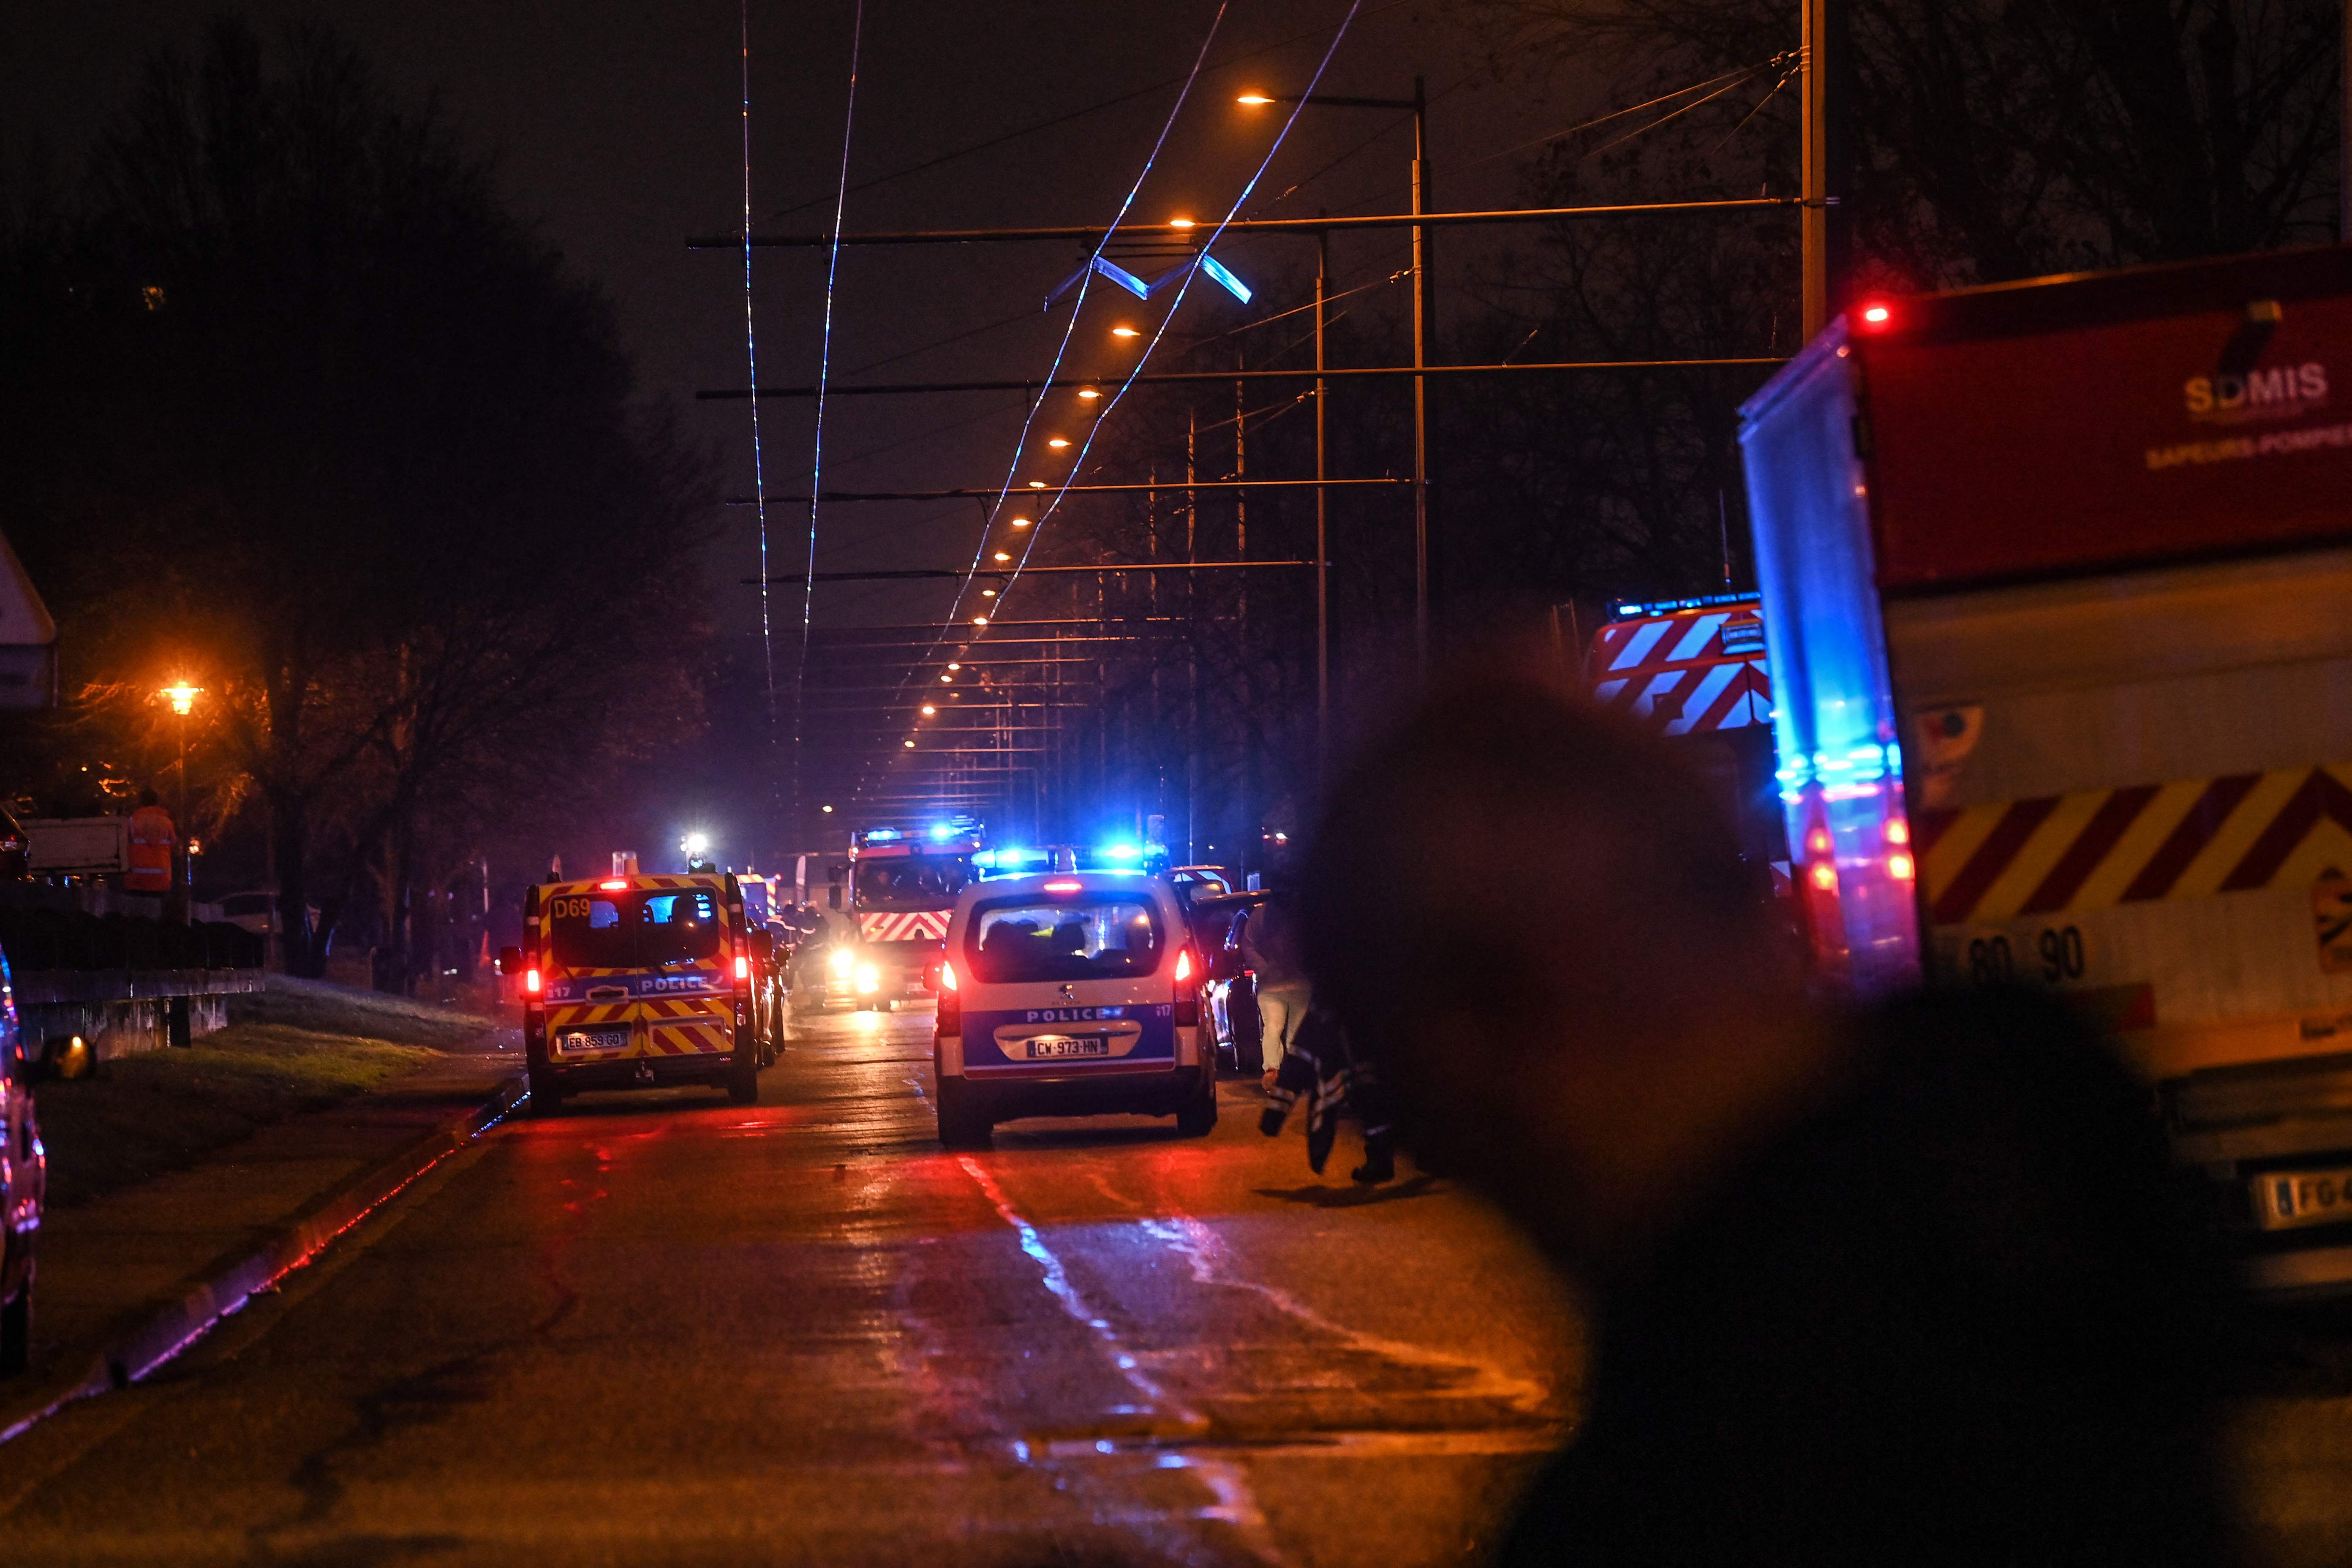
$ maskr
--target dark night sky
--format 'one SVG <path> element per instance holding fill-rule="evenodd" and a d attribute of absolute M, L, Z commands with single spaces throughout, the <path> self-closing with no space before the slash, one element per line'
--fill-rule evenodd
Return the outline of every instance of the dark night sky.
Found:
<path fill-rule="evenodd" d="M 638 0 L 359 0 L 326 6 L 247 0 L 237 9 L 265 28 L 292 17 L 323 17 L 358 43 L 405 97 L 433 93 L 468 146 L 495 152 L 511 201 L 615 299 L 648 397 L 673 401 L 723 456 L 730 493 L 751 489 L 746 405 L 691 403 L 696 388 L 741 384 L 744 374 L 740 257 L 684 250 L 686 235 L 734 229 L 741 205 L 739 13 L 731 0 L 648 5 Z M 1216 10 L 1213 0 L 1116 6 L 1076 0 L 1002 0 L 992 5 L 868 0 L 850 176 L 853 183 L 1183 73 Z M 1442 206 L 1511 205 L 1517 197 L 1514 160 L 1475 160 L 1578 117 L 1578 97 L 1544 101 L 1540 82 L 1494 83 L 1480 46 L 1433 0 L 1368 0 L 1325 81 L 1324 91 L 1402 97 L 1418 72 L 1441 97 L 1432 110 L 1434 181 Z M 1114 211 L 1174 100 L 1172 88 L 850 198 L 848 226 L 875 228 L 1101 222 Z M 160 44 L 188 41 L 220 7 L 152 0 L 78 0 L 72 5 L 17 5 L 0 16 L 0 137 L 11 161 L 37 136 L 68 167 Z M 1236 90 L 1299 89 L 1347 8 L 1344 0 L 1232 0 L 1202 79 L 1133 212 L 1142 221 L 1223 213 L 1280 123 L 1275 111 L 1235 109 Z M 840 151 L 852 5 L 752 2 L 753 186 L 759 226 L 807 231 L 828 226 Z M 832 348 L 836 376 L 1036 306 L 1081 254 L 1066 245 L 844 252 Z M 911 489 L 994 481 L 1003 473 L 1021 419 L 1017 395 L 836 402 L 826 418 L 827 488 Z M 1380 128 L 1378 115 L 1328 110 L 1304 115 L 1244 216 L 1402 209 L 1411 133 L 1402 127 L 1279 204 L 1270 199 Z M 827 509 L 821 568 L 968 563 L 977 515 L 968 503 Z M 823 304 L 824 253 L 761 251 L 757 265 L 762 381 L 814 380 Z M 888 365 L 866 378 L 971 378 L 1042 373 L 1066 318 L 1056 311 Z M 844 584 L 819 592 L 819 625 L 911 618 L 943 608 L 945 593 Z M 724 629 L 757 625 L 754 590 L 731 585 L 756 564 L 748 511 L 735 511 L 708 566 Z M 770 490 L 805 484 L 812 422 L 807 404 L 770 404 L 764 420 Z M 1336 288 L 1388 268 L 1402 234 L 1335 243 Z M 1109 290 L 1099 290 L 1076 339 L 1076 370 L 1111 371 Z M 1184 307 L 1185 324 L 1215 328 L 1246 319 L 1231 299 L 1197 286 Z M 1283 242 L 1236 240 L 1218 250 L 1239 271 L 1280 265 Z M 771 512 L 781 570 L 803 550 L 806 518 Z M 978 414 L 987 416 L 935 437 L 906 438 Z M 1244 61 L 1239 58 L 1301 33 L 1313 36 Z"/>

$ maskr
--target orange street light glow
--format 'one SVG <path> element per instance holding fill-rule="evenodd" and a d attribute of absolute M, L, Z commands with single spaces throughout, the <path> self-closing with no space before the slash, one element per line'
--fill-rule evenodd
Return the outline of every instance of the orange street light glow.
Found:
<path fill-rule="evenodd" d="M 960 663 L 952 661 L 947 664 L 946 668 L 950 671 L 954 671 L 961 670 L 961 667 Z"/>
<path fill-rule="evenodd" d="M 993 559 L 1000 563 L 1008 563 L 1013 559 L 1009 552 L 1000 551 L 993 553 Z M 957 667 L 951 665 L 948 668 L 953 668 Z"/>
<path fill-rule="evenodd" d="M 1079 391 L 1076 395 L 1079 399 L 1089 401 L 1098 399 L 1100 395 L 1097 390 L 1091 388 L 1086 388 Z"/>
<path fill-rule="evenodd" d="M 1028 482 L 1028 487 L 1034 489 L 1043 489 L 1048 487 L 1045 480 L 1033 479 Z M 1016 526 L 1023 526 L 1026 524 L 1016 521 Z"/>
<path fill-rule="evenodd" d="M 902 742 L 903 746 L 908 749 L 913 749 L 915 745 L 915 742 L 911 739 L 908 739 Z"/>
<path fill-rule="evenodd" d="M 927 703 L 921 706 L 920 712 L 925 716 L 935 716 L 937 712 L 936 705 Z"/>
<path fill-rule="evenodd" d="M 950 676 L 942 674 L 939 679 L 941 683 L 947 683 L 951 684 L 952 678 Z"/>
<path fill-rule="evenodd" d="M 192 711 L 194 700 L 205 689 L 182 681 L 160 689 L 157 695 L 170 701 L 173 713 L 185 717 Z"/>
<path fill-rule="evenodd" d="M 1140 334 L 1138 330 L 1127 325 L 1119 325 L 1111 329 L 1111 336 L 1125 339 L 1137 337 Z"/>
<path fill-rule="evenodd" d="M 982 595 L 985 597 L 993 597 L 997 596 L 997 590 L 992 588 L 982 590 Z"/>
<path fill-rule="evenodd" d="M 1055 436 L 1048 439 L 1047 444 L 1051 448 L 1057 449 L 1066 448 L 1071 443 L 1066 438 Z"/>
<path fill-rule="evenodd" d="M 1170 226 L 1176 229 L 1190 229 L 1196 226 L 1195 222 L 1188 217 L 1178 217 L 1171 220 Z"/>
<path fill-rule="evenodd" d="M 976 616 L 971 618 L 971 624 L 980 626 L 985 626 L 988 623 L 988 618 L 984 616 Z"/>
<path fill-rule="evenodd" d="M 1265 105 L 1273 101 L 1268 96 L 1255 92 L 1249 92 L 1238 96 L 1235 100 L 1238 104 L 1254 107 Z"/>

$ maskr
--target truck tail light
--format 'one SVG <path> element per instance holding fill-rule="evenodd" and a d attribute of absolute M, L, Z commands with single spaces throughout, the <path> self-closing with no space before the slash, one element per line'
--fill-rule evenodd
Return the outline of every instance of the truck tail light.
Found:
<path fill-rule="evenodd" d="M 751 977 L 750 960 L 748 954 L 740 953 L 735 957 L 733 971 L 735 979 L 739 982 L 748 982 Z"/>
<path fill-rule="evenodd" d="M 525 969 L 524 988 L 527 994 L 533 995 L 540 994 L 542 989 L 541 973 L 536 965 Z"/>
<path fill-rule="evenodd" d="M 1910 881 L 1916 874 L 1916 866 L 1912 857 L 1907 853 L 1898 851 L 1888 855 L 1885 858 L 1885 866 L 1888 876 L 1895 880 Z"/>

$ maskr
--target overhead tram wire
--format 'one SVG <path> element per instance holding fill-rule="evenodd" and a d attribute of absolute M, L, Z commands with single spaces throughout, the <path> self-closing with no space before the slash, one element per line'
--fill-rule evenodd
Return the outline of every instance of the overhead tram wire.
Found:
<path fill-rule="evenodd" d="M 826 385 L 829 379 L 830 342 L 845 207 L 862 37 L 863 0 L 856 0 L 853 19 L 853 37 L 833 241 L 827 270 L 814 437 L 806 559 L 809 580 L 803 586 L 803 609 L 801 641 L 794 690 L 795 703 L 793 817 L 796 824 L 800 812 L 800 752 L 804 728 L 800 717 L 814 612 L 814 595 L 823 461 L 823 443 Z"/>
<path fill-rule="evenodd" d="M 1049 367 L 1048 381 L 1058 373 L 1072 341 L 1096 270 L 1095 265 L 1137 199 L 1203 68 L 1228 7 L 1227 0 L 1220 0 L 1192 68 L 1184 80 L 1149 154 L 1108 228 L 1103 232 L 1080 281 L 1065 331 Z M 987 550 L 990 528 L 1013 488 L 1024 453 L 1044 400 L 1040 399 L 1027 410 L 1002 489 L 981 531 L 972 563 L 976 569 Z M 961 612 L 964 595 L 960 585 L 948 621 L 940 626 L 941 638 Z M 913 678 L 911 668 L 902 679 L 910 683 Z"/>
<path fill-rule="evenodd" d="M 769 539 L 764 500 L 765 487 L 758 400 L 752 399 L 751 426 L 759 553 L 762 583 L 760 604 L 767 704 L 770 774 L 772 788 L 777 718 L 770 595 L 764 581 L 769 574 Z M 743 204 L 745 228 L 743 253 L 744 308 L 748 370 L 754 386 L 758 384 L 752 247 L 751 244 L 752 198 L 751 145 L 749 0 L 741 0 L 741 112 Z"/>
<path fill-rule="evenodd" d="M 1057 127 L 1191 81 L 1197 72 L 1183 78 L 1166 79 L 1083 108 L 1055 116 L 873 178 L 851 188 L 851 195 L 862 193 L 1036 133 Z M 1210 73 L 1221 72 L 1320 35 L 1325 30 L 1319 27 L 1300 32 L 1207 68 Z M 781 218 L 821 203 L 821 195 L 777 211 L 772 216 Z M 1364 15 L 1369 16 L 1397 8 L 1408 0 L 1388 0 Z"/>
<path fill-rule="evenodd" d="M 1335 31 L 1307 86 L 1274 139 L 1262 160 L 1215 227 L 1198 241 L 1195 258 L 1177 285 L 1175 295 L 1134 364 L 1088 428 L 1070 466 L 1068 478 L 1040 513 L 1022 546 L 1021 554 L 998 595 L 997 607 L 1001 610 L 1019 579 L 1052 517 L 1057 512 L 1100 431 L 1134 384 L 1172 324 L 1201 270 L 1201 262 L 1232 225 L 1273 162 L 1324 76 L 1361 9 L 1363 0 L 1354 0 Z M 959 588 L 948 625 L 961 617 L 970 580 Z M 1106 233 L 1096 252 L 1108 245 L 1109 235 Z M 974 563 L 987 545 L 984 537 Z M 1074 330 L 1077 315 L 1074 311 L 1071 324 Z"/>
<path fill-rule="evenodd" d="M 1088 426 L 1069 469 L 1072 479 L 1081 468 L 1095 439 L 1133 385 L 1169 330 L 1200 273 L 1202 261 L 1232 225 L 1264 176 L 1318 88 L 1360 10 L 1363 0 L 1352 0 L 1349 11 L 1339 24 L 1310 79 L 1261 161 L 1214 229 L 1198 241 L 1194 260 L 1179 283 L 1174 297 L 1136 363 L 1094 422 Z M 1000 592 L 1000 604 L 1018 585 L 1020 567 L 1025 566 L 1046 526 L 1070 489 L 1068 479 L 1041 512 L 1024 544 L 1013 575 Z"/>

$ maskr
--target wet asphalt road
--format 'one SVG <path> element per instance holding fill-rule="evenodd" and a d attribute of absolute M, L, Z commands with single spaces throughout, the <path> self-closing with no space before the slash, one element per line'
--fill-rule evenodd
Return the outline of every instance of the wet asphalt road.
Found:
<path fill-rule="evenodd" d="M 72 1408 L 0 1452 L 0 1533 L 14 1562 L 258 1563 L 1382 1563 L 1476 1562 L 1507 1501 L 1573 1410 L 1577 1330 L 1570 1308 L 1494 1217 L 1443 1184 L 1412 1178 L 1370 1194 L 1349 1188 L 1350 1135 L 1318 1182 L 1297 1137 L 1262 1139 L 1254 1089 L 1228 1082 L 1215 1135 L 1184 1141 L 1168 1120 L 1026 1122 L 999 1130 L 992 1152 L 949 1155 L 932 1139 L 928 1013 L 810 1020 L 748 1109 L 698 1089 L 593 1098 L 488 1134 L 148 1384 Z"/>

